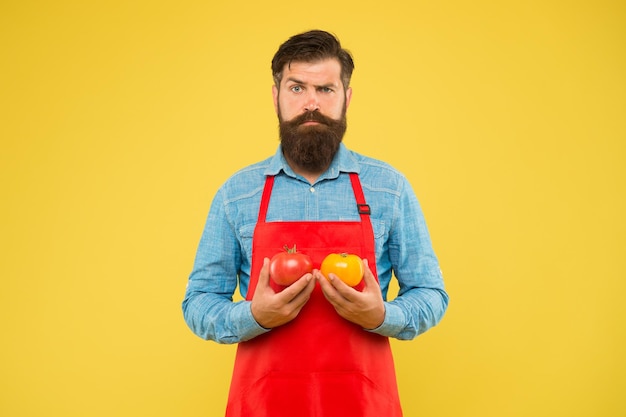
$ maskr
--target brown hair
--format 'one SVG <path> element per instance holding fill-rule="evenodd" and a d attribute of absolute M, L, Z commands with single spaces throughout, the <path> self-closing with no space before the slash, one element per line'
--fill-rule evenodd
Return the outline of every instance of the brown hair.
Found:
<path fill-rule="evenodd" d="M 275 85 L 279 87 L 282 77 L 283 69 L 292 62 L 305 62 L 309 63 L 331 58 L 337 59 L 341 66 L 341 77 L 344 89 L 348 88 L 354 67 L 353 59 L 349 51 L 342 48 L 340 43 L 336 36 L 321 30 L 312 30 L 291 37 L 281 45 L 272 60 L 271 66 Z"/>

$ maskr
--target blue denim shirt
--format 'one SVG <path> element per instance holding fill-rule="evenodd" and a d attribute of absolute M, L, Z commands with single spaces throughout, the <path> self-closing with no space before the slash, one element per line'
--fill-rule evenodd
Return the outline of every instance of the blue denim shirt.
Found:
<path fill-rule="evenodd" d="M 266 175 L 276 175 L 266 221 L 316 221 L 335 220 L 358 221 L 359 217 L 348 173 L 355 172 L 359 174 L 366 201 L 371 209 L 371 219 L 375 237 L 377 272 L 386 309 L 384 322 L 371 332 L 399 339 L 412 339 L 438 323 L 447 308 L 448 297 L 419 203 L 407 179 L 388 164 L 350 151 L 342 144 L 330 167 L 312 184 L 292 171 L 282 154 L 280 146 L 274 156 L 236 172 L 219 190 L 213 200 L 199 245 L 183 303 L 184 318 L 192 331 L 202 338 L 222 343 L 237 343 L 270 331 L 260 326 L 253 318 L 249 301 L 232 302 L 237 285 L 244 299 L 248 289 L 252 251 L 252 240 Z M 387 290 L 393 275 L 399 281 L 399 295 L 394 299 L 387 302 Z"/>

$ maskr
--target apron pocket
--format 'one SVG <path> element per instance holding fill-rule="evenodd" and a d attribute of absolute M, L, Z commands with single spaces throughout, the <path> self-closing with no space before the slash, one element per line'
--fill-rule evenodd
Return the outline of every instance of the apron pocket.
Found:
<path fill-rule="evenodd" d="M 228 405 L 230 409 L 237 409 L 241 412 L 232 415 L 263 417 L 391 417 L 401 416 L 400 406 L 396 400 L 363 374 L 353 371 L 329 371 L 308 373 L 292 372 L 271 372 L 260 379 L 245 391 L 241 392 L 241 398 Z"/>

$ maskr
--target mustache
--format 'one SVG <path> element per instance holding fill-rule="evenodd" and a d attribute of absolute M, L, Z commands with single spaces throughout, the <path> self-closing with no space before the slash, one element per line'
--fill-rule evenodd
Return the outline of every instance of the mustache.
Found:
<path fill-rule="evenodd" d="M 313 121 L 326 125 L 332 125 L 334 121 L 336 123 L 337 121 L 322 114 L 316 110 L 314 111 L 309 111 L 302 114 L 293 118 L 293 119 L 288 122 L 293 125 L 299 125 L 306 122 Z"/>

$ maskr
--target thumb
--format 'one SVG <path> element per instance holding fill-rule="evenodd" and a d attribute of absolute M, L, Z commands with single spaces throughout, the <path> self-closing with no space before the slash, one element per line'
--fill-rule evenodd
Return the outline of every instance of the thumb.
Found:
<path fill-rule="evenodd" d="M 263 265 L 260 272 L 259 279 L 259 284 L 265 287 L 269 286 L 269 282 L 270 278 L 269 269 L 270 259 L 266 257 L 263 261 Z"/>
<path fill-rule="evenodd" d="M 269 265 L 270 261 L 269 258 L 264 258 L 262 267 L 261 268 L 254 292 L 255 294 L 259 291 L 265 291 L 269 286 Z"/>
<path fill-rule="evenodd" d="M 377 280 L 374 276 L 369 266 L 368 260 L 363 258 L 364 274 L 363 278 L 365 285 L 366 289 L 369 288 L 378 288 L 379 284 Z"/>

